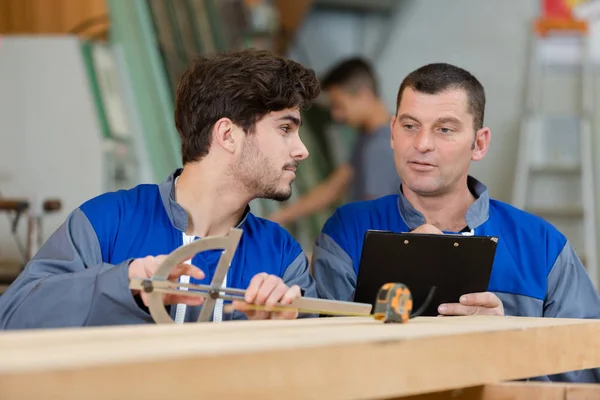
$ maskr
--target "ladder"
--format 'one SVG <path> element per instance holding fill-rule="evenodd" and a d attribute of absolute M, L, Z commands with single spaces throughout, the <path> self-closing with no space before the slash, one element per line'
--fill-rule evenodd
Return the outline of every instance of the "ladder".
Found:
<path fill-rule="evenodd" d="M 534 25 L 531 43 L 525 109 L 521 123 L 521 130 L 513 191 L 513 205 L 545 219 L 559 229 L 568 239 L 580 258 L 596 288 L 600 286 L 596 249 L 597 243 L 592 135 L 592 122 L 594 106 L 592 64 L 588 47 L 587 22 L 573 19 L 564 20 L 538 19 Z"/>

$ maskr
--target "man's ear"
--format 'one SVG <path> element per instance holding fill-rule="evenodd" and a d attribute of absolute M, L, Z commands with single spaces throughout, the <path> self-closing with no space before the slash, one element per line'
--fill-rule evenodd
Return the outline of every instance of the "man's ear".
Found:
<path fill-rule="evenodd" d="M 235 153 L 237 144 L 236 142 L 234 133 L 236 129 L 236 125 L 228 118 L 220 118 L 215 124 L 212 131 L 213 139 L 213 143 L 219 146 L 229 153 Z"/>
<path fill-rule="evenodd" d="M 491 132 L 489 128 L 483 126 L 476 134 L 472 146 L 472 161 L 479 161 L 484 158 L 488 150 L 491 137 Z"/>

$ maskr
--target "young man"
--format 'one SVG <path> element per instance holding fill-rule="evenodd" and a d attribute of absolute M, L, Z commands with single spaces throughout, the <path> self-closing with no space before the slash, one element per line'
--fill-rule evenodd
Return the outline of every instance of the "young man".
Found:
<path fill-rule="evenodd" d="M 546 221 L 499 201 L 490 199 L 485 185 L 468 175 L 470 162 L 484 159 L 490 140 L 490 129 L 483 125 L 485 102 L 484 90 L 476 78 L 463 69 L 447 64 L 432 64 L 421 67 L 407 76 L 399 88 L 396 114 L 391 121 L 391 142 L 397 170 L 402 182 L 399 193 L 371 201 L 351 203 L 339 208 L 326 224 L 317 240 L 313 256 L 315 280 L 320 297 L 342 300 L 353 300 L 364 234 L 367 229 L 436 234 L 465 232 L 481 235 L 498 236 L 499 240 L 488 292 L 465 294 L 459 303 L 439 305 L 439 313 L 443 315 L 462 315 L 483 314 L 546 317 L 600 318 L 600 298 L 584 268 L 565 236 Z M 551 377 L 557 380 L 597 382 L 600 378 L 599 370 L 588 370 Z"/>
<path fill-rule="evenodd" d="M 201 58 L 184 73 L 177 90 L 175 121 L 181 140 L 183 166 L 158 185 L 140 185 L 129 190 L 103 194 L 86 202 L 72 212 L 63 224 L 49 239 L 15 282 L 0 298 L 0 326 L 5 329 L 152 323 L 144 293 L 132 292 L 128 287 L 131 277 L 151 277 L 167 255 L 180 246 L 197 238 L 227 234 L 232 227 L 242 228 L 243 233 L 225 280 L 228 287 L 247 289 L 245 301 L 256 304 L 289 303 L 303 292 L 307 296 L 316 296 L 315 284 L 309 274 L 307 260 L 298 243 L 280 226 L 252 215 L 247 203 L 258 197 L 282 200 L 289 198 L 298 162 L 306 158 L 308 153 L 299 136 L 300 110 L 317 97 L 320 89 L 314 72 L 294 62 L 260 51 L 247 50 Z M 192 283 L 210 283 L 222 251 L 199 252 L 189 263 L 176 267 L 170 279 L 191 277 Z M 182 296 L 164 296 L 172 317 L 188 322 L 197 320 L 202 299 Z M 233 318 L 296 318 L 296 313 L 271 314 L 263 311 L 235 311 Z M 215 313 L 213 319 L 227 319 L 227 315 Z M 236 308 L 243 310 L 243 303 Z"/>
<path fill-rule="evenodd" d="M 324 181 L 296 202 L 279 210 L 267 218 L 273 221 L 285 225 L 301 218 L 323 210 L 332 205 L 347 194 L 350 201 L 368 200 L 397 192 L 400 182 L 394 167 L 393 153 L 389 147 L 390 132 L 389 127 L 390 114 L 378 95 L 377 81 L 370 65 L 362 59 L 354 58 L 343 61 L 332 69 L 323 79 L 321 85 L 331 103 L 331 112 L 334 119 L 358 130 L 359 134 L 349 161 L 342 164 Z"/>

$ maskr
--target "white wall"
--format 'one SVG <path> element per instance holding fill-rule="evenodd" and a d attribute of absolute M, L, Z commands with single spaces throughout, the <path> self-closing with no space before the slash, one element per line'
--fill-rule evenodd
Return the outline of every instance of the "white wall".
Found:
<path fill-rule="evenodd" d="M 78 40 L 66 37 L 44 38 L 16 37 L 5 37 L 0 44 L 0 193 L 5 197 L 58 197 L 64 206 L 60 212 L 44 218 L 44 240 L 63 222 L 68 213 L 84 201 L 102 192 L 106 186 L 100 129 L 83 64 Z M 0 259 L 19 259 L 20 255 L 10 234 L 8 218 L 0 214 Z M 21 219 L 19 232 L 24 244 L 26 219 Z"/>

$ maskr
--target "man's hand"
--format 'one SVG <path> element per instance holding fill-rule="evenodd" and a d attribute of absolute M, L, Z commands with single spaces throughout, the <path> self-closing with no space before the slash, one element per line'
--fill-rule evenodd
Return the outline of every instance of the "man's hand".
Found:
<path fill-rule="evenodd" d="M 443 235 L 443 232 L 436 227 L 430 224 L 424 224 L 420 226 L 409 232 L 410 233 L 435 234 L 438 234 Z"/>
<path fill-rule="evenodd" d="M 151 278 L 156 272 L 159 266 L 167 257 L 166 255 L 161 255 L 157 256 L 146 256 L 148 257 L 133 260 L 129 265 L 129 279 L 136 278 L 143 278 L 141 279 Z M 198 268 L 190 264 L 182 263 L 172 269 L 168 279 L 176 283 L 181 275 L 187 275 L 200 280 L 204 278 L 205 274 Z M 162 296 L 164 305 L 173 304 L 184 304 L 192 306 L 202 305 L 204 298 L 200 297 L 187 296 L 181 295 L 166 294 Z M 137 290 L 132 290 L 133 295 L 140 295 L 144 305 L 148 306 L 148 302 L 147 293 Z"/>
<path fill-rule="evenodd" d="M 262 319 L 292 319 L 297 318 L 299 312 L 295 311 L 272 312 L 268 310 L 278 303 L 289 304 L 296 298 L 301 297 L 301 290 L 296 284 L 290 288 L 284 283 L 282 279 L 276 276 L 263 273 L 259 273 L 253 277 L 245 293 L 245 302 L 239 301 L 234 301 L 232 306 L 236 309 L 245 313 L 249 319 L 255 320 Z M 248 303 L 261 306 L 265 306 L 266 310 L 252 310 Z"/>
<path fill-rule="evenodd" d="M 484 292 L 480 293 L 472 293 L 461 296 L 458 303 L 441 304 L 438 308 L 438 312 L 442 315 L 451 316 L 486 315 L 495 315 L 504 316 L 504 311 L 502 301 L 494 294 L 490 292 Z"/>

